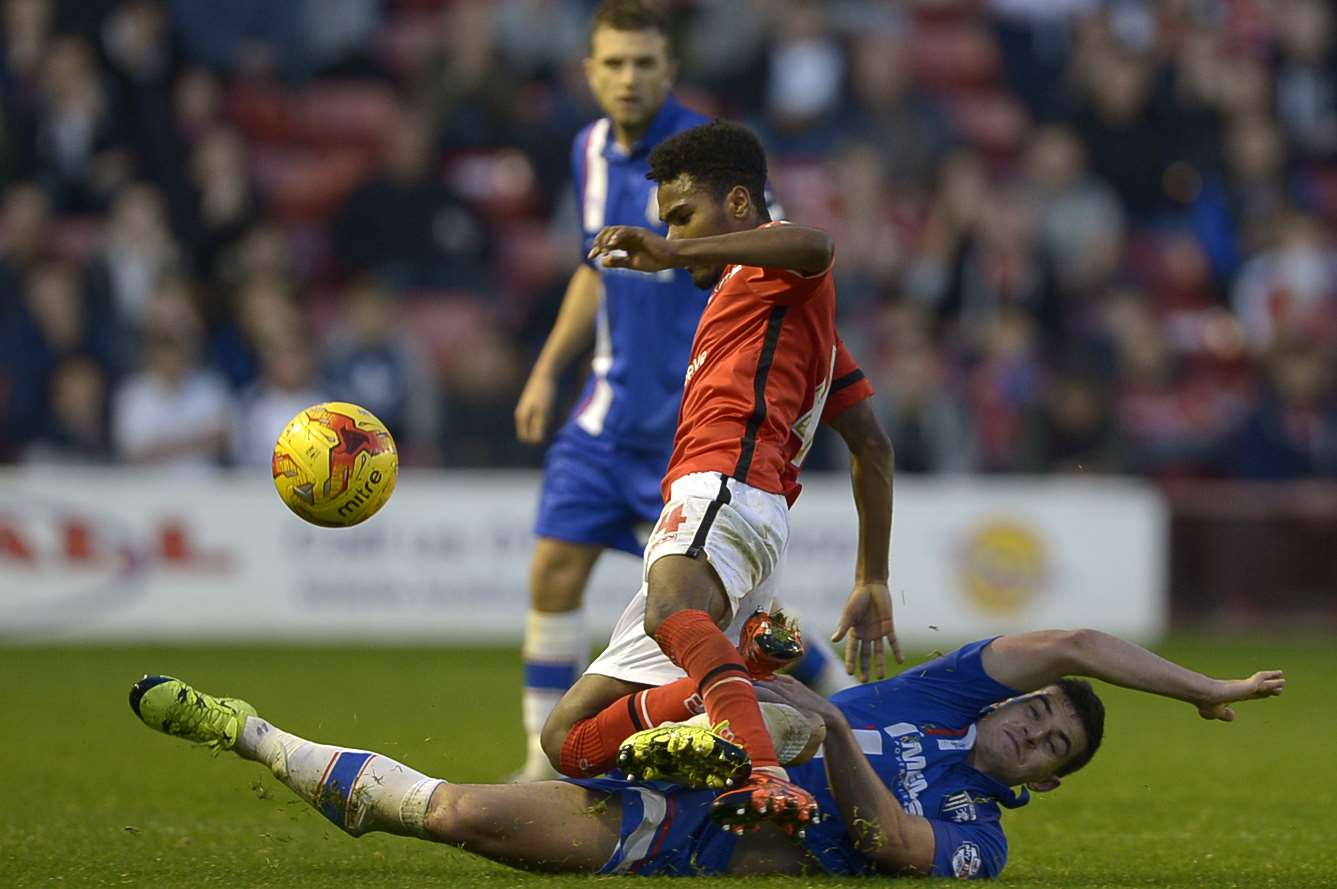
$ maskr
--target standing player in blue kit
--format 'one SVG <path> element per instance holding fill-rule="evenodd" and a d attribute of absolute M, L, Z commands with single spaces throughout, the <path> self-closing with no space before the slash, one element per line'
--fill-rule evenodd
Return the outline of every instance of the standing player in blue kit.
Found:
<path fill-rule="evenodd" d="M 548 434 L 560 376 L 594 341 L 591 375 L 573 413 L 554 437 L 545 462 L 544 482 L 534 531 L 538 539 L 530 567 L 530 607 L 525 630 L 523 716 L 529 747 L 519 780 L 556 777 L 540 745 L 540 732 L 550 712 L 587 665 L 590 646 L 581 612 L 583 594 L 596 561 L 609 548 L 641 557 L 643 540 L 664 507 L 659 486 L 671 452 L 691 343 L 709 294 L 694 285 L 688 272 L 678 269 L 651 274 L 598 266 L 588 258 L 571 277 L 555 324 L 535 364 L 514 412 L 519 440 L 539 444 Z M 650 0 L 605 0 L 594 14 L 585 71 L 593 97 L 607 115 L 582 130 L 573 144 L 572 168 L 587 255 L 597 232 L 609 225 L 642 226 L 662 234 L 654 183 L 647 179 L 649 153 L 661 140 L 707 120 L 677 103 L 669 92 L 676 73 L 663 12 Z M 810 637 L 804 658 L 792 672 L 829 694 L 848 683 L 832 657 Z"/>

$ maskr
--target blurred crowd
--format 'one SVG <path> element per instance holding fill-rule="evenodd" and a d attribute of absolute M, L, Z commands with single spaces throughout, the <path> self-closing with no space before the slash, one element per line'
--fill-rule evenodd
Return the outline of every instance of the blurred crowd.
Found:
<path fill-rule="evenodd" d="M 683 102 L 754 126 L 770 150 L 772 184 L 788 218 L 826 228 L 836 237 L 841 334 L 872 377 L 902 472 L 1077 472 L 1279 479 L 1337 475 L 1337 28 L 1324 0 L 683 0 L 672 4 Z M 580 0 L 3 0 L 0 14 L 0 459 L 12 462 L 117 462 L 204 473 L 224 464 L 264 467 L 281 424 L 307 404 L 333 398 L 365 404 L 391 426 L 408 463 L 453 466 L 536 465 L 542 452 L 516 443 L 511 416 L 520 385 L 553 320 L 580 246 L 569 168 L 571 138 L 596 115 L 581 73 L 591 3 Z M 830 467 L 836 451 L 817 450 L 811 461 Z"/>

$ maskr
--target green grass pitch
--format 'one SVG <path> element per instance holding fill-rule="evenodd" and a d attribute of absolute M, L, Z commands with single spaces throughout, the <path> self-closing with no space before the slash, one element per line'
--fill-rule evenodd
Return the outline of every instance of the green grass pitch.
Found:
<path fill-rule="evenodd" d="M 279 725 L 313 739 L 374 749 L 456 782 L 496 781 L 520 761 L 518 656 L 507 650 L 303 648 L 0 648 L 1 714 L 0 886 L 272 887 L 588 886 L 590 877 L 531 877 L 442 846 L 378 835 L 354 841 L 335 830 L 257 766 L 156 735 L 139 724 L 125 703 L 129 684 L 145 671 L 175 674 L 207 690 L 244 696 Z M 1281 700 L 1242 705 L 1237 724 L 1206 723 L 1185 705 L 1103 687 L 1110 715 L 1105 747 L 1092 764 L 1057 792 L 1005 817 L 1012 853 L 1001 884 L 1012 887 L 1337 887 L 1337 711 L 1330 702 L 1337 685 L 1337 646 L 1321 640 L 1269 643 L 1231 639 L 1182 639 L 1162 648 L 1166 654 L 1210 673 L 1233 674 L 1277 666 L 1287 669 L 1290 686 Z M 699 879 L 692 886 L 803 886 L 862 882 L 813 878 Z"/>

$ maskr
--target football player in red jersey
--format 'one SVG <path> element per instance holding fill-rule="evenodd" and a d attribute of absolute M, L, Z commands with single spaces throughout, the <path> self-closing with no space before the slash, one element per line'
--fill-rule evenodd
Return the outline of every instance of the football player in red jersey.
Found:
<path fill-rule="evenodd" d="M 617 623 L 610 645 L 559 703 L 544 729 L 543 748 L 564 775 L 599 775 L 614 763 L 619 743 L 637 731 L 687 718 L 700 708 L 751 756 L 752 771 L 745 783 L 720 795 L 714 809 L 719 822 L 737 827 L 771 819 L 790 831 L 800 829 L 817 811 L 812 795 L 788 781 L 762 717 L 749 670 L 736 647 L 752 613 L 770 606 L 788 535 L 788 509 L 799 494 L 798 471 L 821 421 L 835 427 L 850 449 L 860 540 L 855 583 L 834 638 L 852 635 L 845 658 L 850 671 L 885 676 L 884 638 L 900 661 L 887 582 L 892 498 L 893 450 L 867 402 L 874 391 L 836 335 L 832 239 L 814 228 L 771 222 L 765 205 L 766 159 L 758 140 L 741 125 L 719 121 L 689 129 L 662 142 L 648 158 L 661 218 L 668 226 L 667 239 L 643 228 L 613 226 L 598 233 L 589 255 L 604 265 L 648 272 L 685 267 L 700 288 L 714 288 L 695 335 L 670 466 L 663 481 L 664 510 L 646 548 L 643 586 Z"/>

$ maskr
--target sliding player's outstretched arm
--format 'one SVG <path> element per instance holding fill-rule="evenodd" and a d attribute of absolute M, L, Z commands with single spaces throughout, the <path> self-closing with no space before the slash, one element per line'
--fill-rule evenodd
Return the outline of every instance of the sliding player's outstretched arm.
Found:
<path fill-rule="evenodd" d="M 896 662 L 904 662 L 894 628 L 892 604 L 889 588 L 889 549 L 892 519 L 894 455 L 892 444 L 877 419 L 869 400 L 864 399 L 838 414 L 827 423 L 840 434 L 851 454 L 851 480 L 859 524 L 859 537 L 854 586 L 832 640 L 836 642 L 850 635 L 845 651 L 846 671 L 864 681 L 870 679 L 870 660 L 875 678 L 885 678 L 884 638 L 889 642 Z"/>
<path fill-rule="evenodd" d="M 1023 692 L 1042 688 L 1067 675 L 1088 676 L 1120 686 L 1172 698 L 1193 704 L 1203 718 L 1231 721 L 1236 717 L 1230 703 L 1281 695 L 1286 683 L 1282 670 L 1259 671 L 1246 678 L 1232 680 L 1214 679 L 1176 664 L 1137 645 L 1093 629 L 1074 630 L 1048 630 L 1009 635 L 996 639 L 982 652 L 982 663 L 987 673 L 998 682 Z"/>
<path fill-rule="evenodd" d="M 815 715 L 825 724 L 824 759 L 828 783 L 850 837 L 860 851 L 884 873 L 927 876 L 933 868 L 936 845 L 934 829 L 926 818 L 906 813 L 897 799 L 884 784 L 862 751 L 843 714 L 829 701 L 787 675 L 763 684 L 799 711 Z"/>

